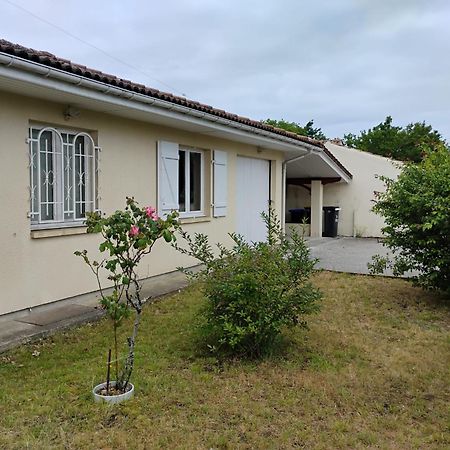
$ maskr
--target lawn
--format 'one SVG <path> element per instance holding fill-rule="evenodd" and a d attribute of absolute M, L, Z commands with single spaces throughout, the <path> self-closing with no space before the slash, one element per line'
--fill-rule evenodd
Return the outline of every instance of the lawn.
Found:
<path fill-rule="evenodd" d="M 322 312 L 310 318 L 310 331 L 297 330 L 287 333 L 277 352 L 264 361 L 221 361 L 199 351 L 196 346 L 193 331 L 194 317 L 203 300 L 197 288 L 193 287 L 158 301 L 146 307 L 138 343 L 137 368 L 134 374 L 136 396 L 130 403 L 112 407 L 92 403 L 90 388 L 104 378 L 103 369 L 111 333 L 106 320 L 72 330 L 0 355 L 0 448 L 72 449 L 217 448 L 316 448 L 320 449 L 351 448 L 433 449 L 450 447 L 449 397 L 450 393 L 450 311 L 439 296 L 421 291 L 400 280 L 323 272 L 315 275 L 314 281 L 324 292 Z"/>

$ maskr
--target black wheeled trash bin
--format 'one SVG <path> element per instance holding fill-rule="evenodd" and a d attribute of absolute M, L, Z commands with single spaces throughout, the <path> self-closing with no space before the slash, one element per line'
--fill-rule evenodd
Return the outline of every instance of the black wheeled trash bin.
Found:
<path fill-rule="evenodd" d="M 323 237 L 337 237 L 338 230 L 338 226 L 339 214 L 340 208 L 332 206 L 334 207 L 323 207 L 324 215 L 324 224 Z"/>

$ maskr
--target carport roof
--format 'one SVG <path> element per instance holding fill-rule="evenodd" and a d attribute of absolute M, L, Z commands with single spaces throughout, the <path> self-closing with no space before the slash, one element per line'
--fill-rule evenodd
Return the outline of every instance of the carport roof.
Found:
<path fill-rule="evenodd" d="M 327 179 L 328 180 L 349 182 L 354 177 L 327 148 L 326 151 L 312 151 L 308 154 L 302 157 L 294 158 L 287 164 L 286 173 L 287 179 L 292 181 L 301 179 L 303 183 L 307 180 L 319 179 L 323 180 Z"/>

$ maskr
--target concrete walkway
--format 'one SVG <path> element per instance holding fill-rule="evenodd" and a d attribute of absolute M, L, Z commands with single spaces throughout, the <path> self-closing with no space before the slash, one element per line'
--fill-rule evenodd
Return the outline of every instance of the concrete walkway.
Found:
<path fill-rule="evenodd" d="M 370 274 L 367 265 L 371 260 L 373 255 L 378 254 L 384 256 L 390 254 L 388 249 L 385 248 L 377 238 L 364 238 L 338 237 L 336 238 L 307 238 L 307 242 L 311 252 L 311 256 L 319 259 L 318 268 L 334 271 L 362 274 Z M 392 271 L 386 271 L 385 275 L 392 276 Z"/>
<path fill-rule="evenodd" d="M 23 343 L 36 340 L 54 333 L 59 330 L 98 320 L 105 315 L 104 311 L 98 306 L 98 294 L 92 293 L 41 306 L 28 310 L 10 314 L 0 317 L 0 353 Z M 143 288 L 142 292 L 143 298 L 148 297 L 155 298 L 178 290 L 186 286 L 188 282 L 185 275 L 179 272 L 172 272 L 147 279 L 143 283 Z"/>
<path fill-rule="evenodd" d="M 0 317 L 0 353 L 22 343 L 38 339 L 54 333 L 59 330 L 75 326 L 84 323 L 97 320 L 104 315 L 104 311 L 98 307 L 98 294 L 91 293 L 23 311 Z M 307 238 L 312 257 L 320 259 L 317 267 L 328 270 L 361 274 L 369 274 L 367 264 L 375 254 L 386 255 L 388 252 L 377 239 L 337 237 L 339 238 Z M 187 280 L 184 274 L 177 272 L 173 272 L 144 280 L 143 296 L 154 298 L 179 290 L 187 285 Z"/>

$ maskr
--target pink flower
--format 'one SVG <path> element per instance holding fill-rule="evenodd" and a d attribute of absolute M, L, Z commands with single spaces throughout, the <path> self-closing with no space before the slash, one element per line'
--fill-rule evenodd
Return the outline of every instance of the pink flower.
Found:
<path fill-rule="evenodd" d="M 132 225 L 130 231 L 129 230 L 129 235 L 130 237 L 134 237 L 139 234 L 139 227 L 135 225 Z"/>
<path fill-rule="evenodd" d="M 145 213 L 148 218 L 150 218 L 155 221 L 158 220 L 158 216 L 155 208 L 151 206 L 148 206 L 144 208 Z"/>

